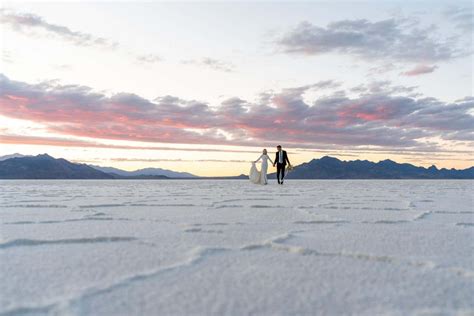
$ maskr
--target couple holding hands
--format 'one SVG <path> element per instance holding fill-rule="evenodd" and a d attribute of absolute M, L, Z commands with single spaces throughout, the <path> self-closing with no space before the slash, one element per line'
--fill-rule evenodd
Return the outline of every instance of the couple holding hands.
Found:
<path fill-rule="evenodd" d="M 265 185 L 268 184 L 267 173 L 268 165 L 268 161 L 272 162 L 273 167 L 277 166 L 277 176 L 278 184 L 283 184 L 285 175 L 285 169 L 288 162 L 288 168 L 291 169 L 292 167 L 290 162 L 286 151 L 282 150 L 282 147 L 278 144 L 274 162 L 268 155 L 266 149 L 264 149 L 262 154 L 256 161 L 252 162 L 252 166 L 249 174 L 249 178 L 252 183 Z M 262 160 L 261 170 L 258 171 L 255 164 L 260 160 Z"/>

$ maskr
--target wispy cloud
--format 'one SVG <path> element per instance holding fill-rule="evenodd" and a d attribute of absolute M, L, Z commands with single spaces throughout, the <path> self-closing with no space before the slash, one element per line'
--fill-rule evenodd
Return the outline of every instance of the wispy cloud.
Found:
<path fill-rule="evenodd" d="M 401 75 L 410 76 L 417 76 L 434 72 L 438 67 L 435 65 L 426 65 L 420 64 L 422 65 L 417 65 L 411 69 L 407 71 L 401 73 Z"/>
<path fill-rule="evenodd" d="M 474 27 L 474 16 L 472 3 L 471 1 L 471 6 L 467 3 L 467 6 L 463 7 L 450 7 L 445 11 L 445 15 L 453 22 L 455 26 L 462 30 L 469 32 L 469 33 L 472 38 L 472 34 Z"/>
<path fill-rule="evenodd" d="M 183 64 L 188 64 L 195 65 L 212 69 L 218 71 L 229 72 L 233 72 L 235 68 L 235 66 L 231 63 L 211 58 L 207 57 L 203 57 L 205 58 L 186 60 L 182 61 Z"/>
<path fill-rule="evenodd" d="M 136 62 L 140 64 L 152 64 L 160 62 L 164 61 L 163 60 L 163 58 L 158 55 L 154 54 L 147 54 L 143 55 L 140 55 L 136 56 Z"/>
<path fill-rule="evenodd" d="M 89 47 L 94 47 L 111 49 L 115 49 L 120 46 L 118 42 L 91 34 L 72 30 L 66 26 L 49 23 L 42 17 L 38 15 L 29 13 L 19 13 L 8 11 L 4 9 L 0 9 L 0 23 L 11 28 L 13 30 L 33 37 L 42 36 L 56 38 L 56 39 L 71 43 L 78 46 Z M 131 53 L 131 58 L 133 58 L 136 64 L 147 65 L 162 62 L 163 58 L 156 54 L 139 54 Z M 2 59 L 6 62 L 10 60 L 8 52 L 2 51 Z M 64 70 L 67 67 L 60 67 Z M 59 66 L 54 68 L 60 69 Z"/>
<path fill-rule="evenodd" d="M 0 13 L 0 23 L 7 26 L 16 31 L 33 36 L 43 35 L 58 38 L 65 41 L 70 42 L 75 45 L 82 46 L 94 46 L 104 48 L 116 48 L 119 44 L 108 39 L 90 34 L 72 30 L 66 26 L 50 23 L 40 16 L 28 13 L 21 13 L 11 12 L 1 8 Z"/>
<path fill-rule="evenodd" d="M 283 34 L 275 41 L 278 47 L 287 53 L 309 55 L 316 55 L 328 53 L 336 53 L 350 55 L 369 60 L 383 60 L 417 62 L 431 62 L 452 59 L 462 54 L 453 38 L 441 40 L 435 33 L 432 28 L 423 28 L 412 21 L 408 22 L 404 20 L 390 19 L 374 22 L 362 19 L 360 20 L 343 20 L 330 23 L 325 27 L 318 26 L 308 22 L 302 22 L 291 30 Z"/>
<path fill-rule="evenodd" d="M 73 139 L 65 137 L 26 136 L 26 135 L 9 134 L 7 129 L 0 129 L 0 142 L 3 144 L 13 144 L 36 145 L 48 146 L 67 147 L 95 148 L 112 149 L 141 150 L 173 151 L 180 152 L 178 151 L 193 152 L 213 152 L 236 153 L 259 153 L 259 150 L 241 150 L 223 149 L 204 147 L 197 148 L 183 147 L 152 146 L 120 145 L 102 143 L 83 140 Z"/>
<path fill-rule="evenodd" d="M 0 76 L 0 114 L 8 117 L 25 119 L 44 124 L 51 133 L 105 139 L 194 144 L 266 146 L 279 142 L 287 146 L 304 148 L 327 144 L 334 144 L 342 146 L 360 146 L 365 145 L 395 148 L 426 148 L 434 146 L 419 140 L 429 137 L 471 143 L 474 138 L 474 98 L 469 97 L 450 103 L 427 97 L 413 96 L 413 87 L 393 86 L 388 82 L 378 82 L 358 87 L 359 93 L 358 97 L 350 97 L 341 90 L 306 102 L 304 96 L 312 89 L 329 83 L 320 83 L 282 90 L 278 92 L 269 92 L 256 103 L 246 101 L 236 97 L 225 100 L 218 107 L 211 107 L 207 103 L 170 96 L 159 97 L 152 101 L 133 94 L 123 93 L 107 96 L 88 87 L 69 85 L 65 86 L 47 82 L 34 85 L 11 80 L 4 76 Z"/>
<path fill-rule="evenodd" d="M 119 162 L 207 162 L 228 163 L 249 163 L 249 161 L 247 160 L 232 160 L 234 159 L 229 160 L 219 159 L 164 159 L 166 158 L 160 159 L 152 159 L 132 158 L 111 158 L 110 161 Z"/>
<path fill-rule="evenodd" d="M 70 70 L 73 68 L 72 65 L 66 64 L 55 64 L 51 66 L 53 67 L 53 68 L 57 70 L 65 71 Z"/>
<path fill-rule="evenodd" d="M 12 56 L 11 52 L 3 48 L 1 51 L 1 61 L 5 63 L 12 63 L 14 62 Z"/>

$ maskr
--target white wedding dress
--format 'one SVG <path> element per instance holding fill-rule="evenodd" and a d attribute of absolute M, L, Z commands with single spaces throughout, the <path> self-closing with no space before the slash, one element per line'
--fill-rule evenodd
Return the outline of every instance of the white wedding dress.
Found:
<path fill-rule="evenodd" d="M 268 165 L 268 161 L 270 158 L 266 155 L 262 154 L 257 161 L 262 160 L 261 168 L 260 172 L 256 167 L 255 162 L 252 162 L 252 165 L 249 174 L 249 178 L 252 183 L 266 185 L 268 182 L 267 175 Z"/>

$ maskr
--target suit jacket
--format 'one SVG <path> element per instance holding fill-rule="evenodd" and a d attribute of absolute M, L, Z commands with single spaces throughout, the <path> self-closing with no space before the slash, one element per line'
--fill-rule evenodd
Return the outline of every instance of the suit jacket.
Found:
<path fill-rule="evenodd" d="M 283 165 L 290 164 L 290 162 L 288 158 L 287 153 L 286 151 L 282 150 L 283 158 L 283 163 L 282 163 Z M 276 153 L 274 162 L 277 163 L 279 163 L 279 152 L 277 151 Z"/>

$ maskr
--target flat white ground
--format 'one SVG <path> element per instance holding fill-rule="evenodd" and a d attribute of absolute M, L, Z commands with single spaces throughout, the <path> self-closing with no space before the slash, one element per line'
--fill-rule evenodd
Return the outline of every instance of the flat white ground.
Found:
<path fill-rule="evenodd" d="M 474 234 L 473 181 L 287 181 L 283 187 L 273 182 L 267 186 L 253 185 L 247 181 L 89 181 L 1 181 L 0 187 L 0 314 L 145 315 L 329 315 L 341 314 L 388 315 L 474 314 Z"/>

